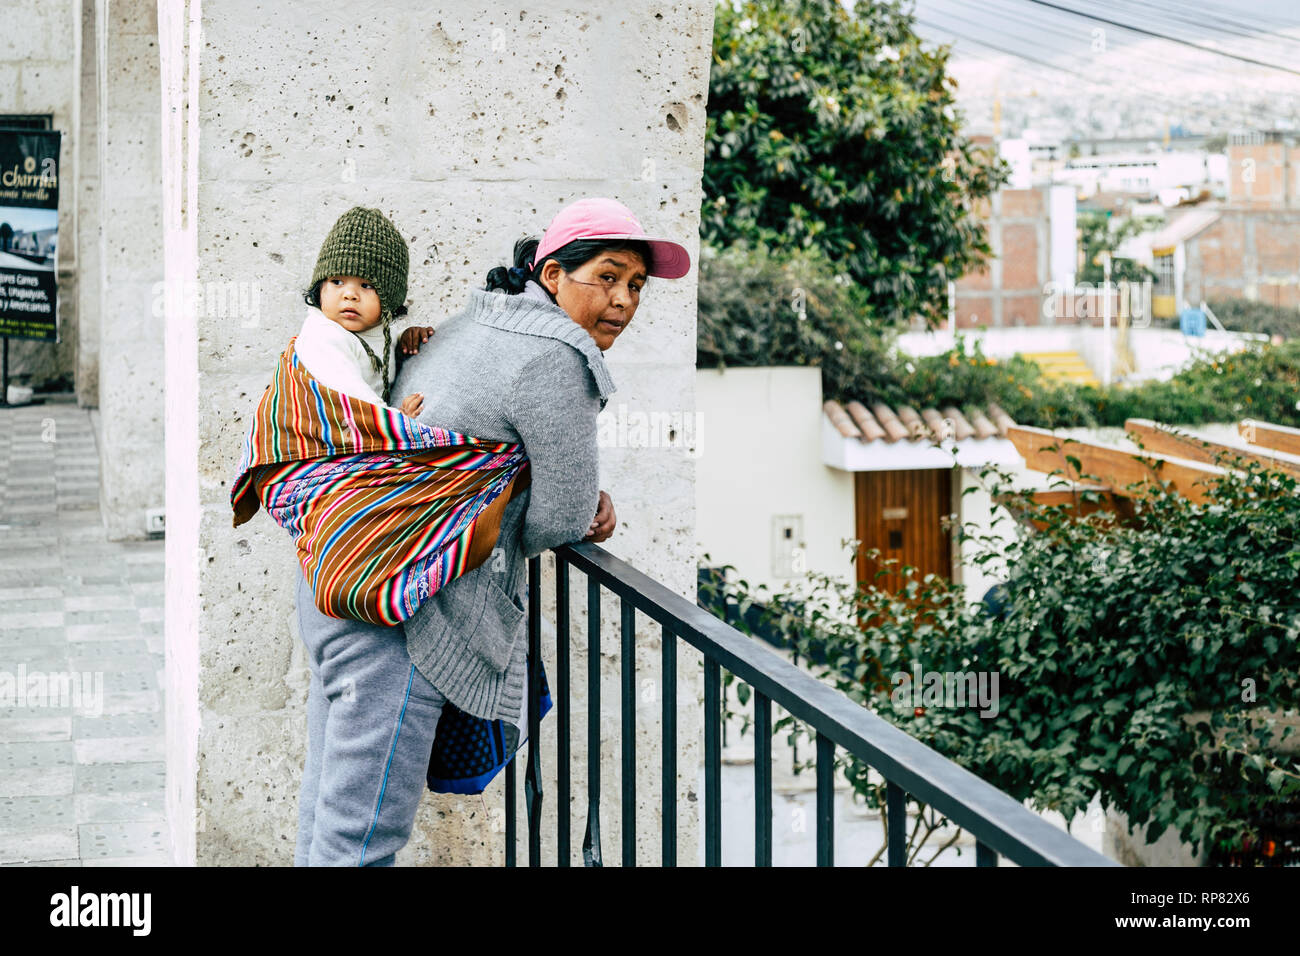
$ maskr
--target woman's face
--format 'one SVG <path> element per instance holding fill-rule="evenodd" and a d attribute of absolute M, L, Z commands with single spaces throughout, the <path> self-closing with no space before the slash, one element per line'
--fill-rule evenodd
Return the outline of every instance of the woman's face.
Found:
<path fill-rule="evenodd" d="M 556 299 L 557 304 L 578 324 L 588 332 L 602 351 L 608 349 L 634 317 L 647 276 L 644 261 L 640 255 L 629 250 L 607 250 L 599 253 L 569 274 L 553 259 L 547 259 L 540 274 L 540 282 Z"/>

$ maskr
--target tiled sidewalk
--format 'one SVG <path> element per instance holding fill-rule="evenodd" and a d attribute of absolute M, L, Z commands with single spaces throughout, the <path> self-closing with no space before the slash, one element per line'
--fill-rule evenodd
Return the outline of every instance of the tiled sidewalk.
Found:
<path fill-rule="evenodd" d="M 61 395 L 44 404 L 0 409 L 0 865 L 169 865 L 163 813 L 164 778 L 162 705 L 164 564 L 163 541 L 107 542 L 98 509 L 98 459 L 91 413 Z"/>

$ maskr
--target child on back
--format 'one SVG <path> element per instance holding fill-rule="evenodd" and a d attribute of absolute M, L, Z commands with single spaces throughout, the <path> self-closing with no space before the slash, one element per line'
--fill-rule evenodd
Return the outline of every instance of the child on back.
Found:
<path fill-rule="evenodd" d="M 380 210 L 355 206 L 340 216 L 323 242 L 305 299 L 310 308 L 295 342 L 296 353 L 310 375 L 326 386 L 361 400 L 386 407 L 400 357 L 393 353 L 391 321 L 406 314 L 406 296 L 409 256 L 407 244 L 391 221 Z M 412 353 L 435 331 L 429 327 L 409 327 L 399 339 L 404 354 Z M 405 414 L 416 418 L 422 410 L 422 393 L 408 395 L 398 407 Z"/>

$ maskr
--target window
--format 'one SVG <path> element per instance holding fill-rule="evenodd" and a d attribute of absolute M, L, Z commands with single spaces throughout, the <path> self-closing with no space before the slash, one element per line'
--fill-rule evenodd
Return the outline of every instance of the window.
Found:
<path fill-rule="evenodd" d="M 1172 254 L 1154 257 L 1154 270 L 1156 277 L 1151 294 L 1172 296 L 1174 292 L 1174 258 Z"/>

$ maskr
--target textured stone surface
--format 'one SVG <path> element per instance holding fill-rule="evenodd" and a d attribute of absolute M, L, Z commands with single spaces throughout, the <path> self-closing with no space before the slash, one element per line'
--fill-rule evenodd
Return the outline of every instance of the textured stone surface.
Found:
<path fill-rule="evenodd" d="M 582 196 L 611 195 L 628 204 L 649 230 L 678 237 L 695 255 L 712 16 L 708 2 L 604 8 L 568 3 L 520 10 L 486 2 L 414 5 L 389 0 L 370 5 L 365 42 L 386 55 L 352 62 L 331 54 L 329 37 L 356 22 L 352 5 L 329 1 L 267 19 L 267 3 L 233 0 L 203 6 L 198 154 L 170 156 L 178 183 L 195 190 L 193 256 L 182 222 L 168 219 L 169 279 L 257 283 L 257 311 L 223 316 L 199 308 L 194 334 L 177 321 L 168 325 L 169 506 L 168 555 L 174 574 L 168 599 L 169 691 L 185 694 L 169 712 L 168 759 L 187 782 L 167 797 L 180 859 L 190 838 L 198 864 L 291 863 L 305 739 L 305 670 L 299 641 L 287 624 L 292 606 L 294 557 L 288 536 L 264 516 L 232 530 L 227 496 L 244 432 L 278 354 L 301 322 L 301 293 L 322 238 L 337 215 L 354 204 L 377 205 L 392 217 L 411 245 L 411 312 L 433 326 L 459 309 L 490 268 L 505 262 L 517 237 L 540 234 L 559 207 Z M 688 459 L 647 461 L 643 449 L 602 449 L 602 486 L 611 492 L 622 527 L 605 547 L 689 598 L 695 589 L 693 465 Z M 633 394 L 647 411 L 693 409 L 695 269 L 683 281 L 654 280 L 634 323 L 608 355 L 620 399 Z M 498 863 L 504 859 L 504 773 L 480 798 L 426 795 L 401 864 Z M 638 621 L 638 725 L 638 854 L 643 863 L 657 858 L 659 841 L 658 626 Z M 606 860 L 617 860 L 619 739 L 617 607 L 607 599 L 603 663 L 602 822 Z M 681 648 L 678 678 L 679 841 L 684 848 L 697 843 L 697 805 L 689 798 L 700 753 L 700 672 L 689 648 Z M 574 861 L 579 862 L 585 811 L 585 656 L 575 646 L 572 805 Z M 554 855 L 556 716 L 542 725 L 544 847 Z M 164 26 L 164 57 L 184 55 L 182 31 Z M 521 757 L 517 795 L 521 861 L 526 859 Z M 554 588 L 548 575 L 542 594 L 547 623 L 554 620 Z M 585 646 L 584 616 L 574 609 L 575 645 Z M 202 828 L 183 828 L 188 806 L 196 806 Z M 554 668 L 554 629 L 543 641 L 548 668 Z M 182 478 L 198 459 L 196 485 Z"/>

